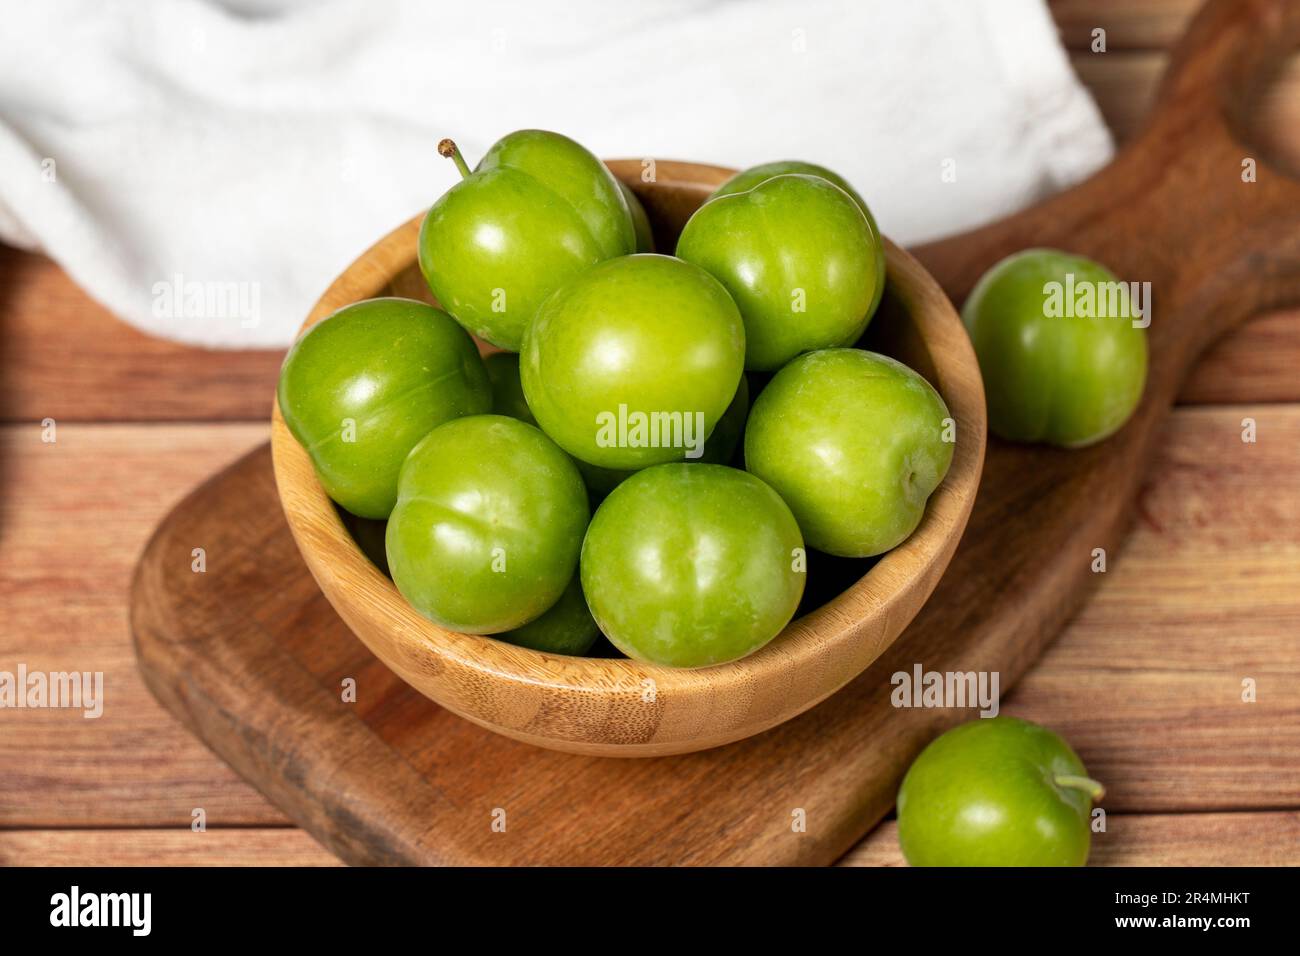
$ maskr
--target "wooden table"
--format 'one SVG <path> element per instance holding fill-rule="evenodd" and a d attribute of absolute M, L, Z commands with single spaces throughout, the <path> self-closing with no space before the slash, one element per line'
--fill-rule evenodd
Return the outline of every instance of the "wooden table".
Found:
<path fill-rule="evenodd" d="M 149 339 L 117 321 L 78 290 L 56 264 L 0 246 L 0 597 L 0 669 L 103 671 L 105 714 L 94 720 L 68 710 L 0 711 L 0 864 L 331 864 L 335 860 L 163 712 L 146 691 L 135 668 L 125 605 L 131 567 L 153 526 L 179 497 L 205 476 L 265 439 L 279 353 L 208 353 Z M 1094 774 L 1108 783 L 1108 834 L 1097 842 L 1093 862 L 1117 864 L 1300 863 L 1300 416 L 1300 310 L 1260 317 L 1206 356 L 1187 384 L 1142 497 L 1139 523 L 1090 604 L 1004 704 L 1004 711 L 1048 724 L 1072 741 Z M 1196 0 L 1054 0 L 1053 9 L 1078 68 L 1120 139 L 1139 124 L 1166 56 Z M 1300 69 L 1291 69 L 1258 106 L 1256 143 L 1300 167 Z M 901 864 L 891 822 L 884 823 L 846 857 L 848 864 Z M 1244 678 L 1252 678 L 1282 716 L 1272 734 L 1260 736 L 1240 697 Z M 1136 717 L 1163 720 L 1166 732 L 1137 739 L 1127 729 Z M 1258 442 L 1244 445 L 1239 436 L 1244 417 L 1257 421 Z M 1090 53 L 1091 30 L 1107 29 L 1107 53 Z M 57 443 L 42 442 L 44 418 L 57 421 Z M 207 832 L 189 828 L 196 807 L 206 813 Z"/>

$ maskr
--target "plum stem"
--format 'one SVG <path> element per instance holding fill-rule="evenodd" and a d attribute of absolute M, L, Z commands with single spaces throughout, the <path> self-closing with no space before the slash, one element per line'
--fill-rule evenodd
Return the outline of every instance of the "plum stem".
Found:
<path fill-rule="evenodd" d="M 1054 782 L 1061 787 L 1081 790 L 1089 795 L 1093 802 L 1101 801 L 1105 794 L 1105 788 L 1101 783 L 1089 777 L 1077 775 L 1055 775 Z"/>
<path fill-rule="evenodd" d="M 449 138 L 445 138 L 438 143 L 438 151 L 441 156 L 452 159 L 463 178 L 467 178 L 471 175 L 471 171 L 453 140 Z"/>

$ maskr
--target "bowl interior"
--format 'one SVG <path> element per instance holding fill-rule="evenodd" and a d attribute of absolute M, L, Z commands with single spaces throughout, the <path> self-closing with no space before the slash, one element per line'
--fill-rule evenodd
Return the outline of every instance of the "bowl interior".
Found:
<path fill-rule="evenodd" d="M 819 702 L 858 673 L 888 646 L 928 597 L 951 556 L 973 502 L 984 451 L 983 393 L 973 352 L 952 305 L 915 260 L 886 240 L 888 279 L 883 301 L 861 345 L 896 357 L 926 377 L 943 396 L 957 422 L 957 443 L 950 473 L 931 498 L 920 526 L 907 541 L 878 559 L 850 560 L 810 552 L 806 595 L 794 621 L 766 647 L 741 660 L 697 670 L 663 668 L 622 658 L 566 657 L 529 650 L 484 637 L 447 631 L 419 616 L 364 553 L 315 478 L 306 452 L 291 438 L 275 407 L 272 437 L 277 483 L 287 518 L 307 564 L 335 608 L 370 649 L 411 684 L 464 717 L 528 741 L 591 753 L 667 753 L 716 745 L 765 729 Z M 332 285 L 309 316 L 305 328 L 350 302 L 386 294 L 433 301 L 415 260 L 419 216 L 378 242 Z M 685 220 L 732 171 L 719 167 L 659 161 L 653 182 L 645 180 L 640 160 L 612 161 L 608 166 L 641 197 L 655 232 L 658 251 L 671 253 Z M 657 717 L 644 718 L 646 685 L 658 692 Z M 574 712 L 598 702 L 604 709 L 597 720 Z M 356 535 L 374 551 L 375 528 Z"/>

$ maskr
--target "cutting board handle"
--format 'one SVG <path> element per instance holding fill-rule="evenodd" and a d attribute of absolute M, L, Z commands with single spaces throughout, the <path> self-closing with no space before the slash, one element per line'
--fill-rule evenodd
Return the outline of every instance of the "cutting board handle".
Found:
<path fill-rule="evenodd" d="M 1157 97 L 1157 113 L 1183 109 L 1195 115 L 1216 116 L 1233 124 L 1233 114 L 1244 112 L 1245 105 L 1279 72 L 1286 59 L 1300 44 L 1300 5 L 1293 0 L 1212 0 L 1204 6 L 1173 51 Z M 1217 102 L 1219 110 L 1205 110 L 1209 102 Z"/>
<path fill-rule="evenodd" d="M 1149 277 L 1158 291 L 1156 308 L 1161 328 L 1153 330 L 1153 347 L 1164 349 L 1160 380 L 1170 398 L 1204 346 L 1240 322 L 1263 310 L 1300 302 L 1300 182 L 1260 153 L 1247 122 L 1252 102 L 1260 99 L 1300 43 L 1300 3 L 1295 0 L 1211 0 L 1202 7 L 1174 49 L 1148 122 L 1140 135 L 1097 180 L 1101 188 L 1118 191 L 1145 181 L 1142 166 L 1161 174 L 1142 203 L 1135 203 L 1127 224 L 1138 229 L 1132 237 L 1147 247 L 1130 252 L 1154 266 Z"/>
<path fill-rule="evenodd" d="M 1095 258 L 1129 282 L 1149 283 L 1151 366 L 1146 400 L 1168 405 L 1200 351 L 1211 341 L 1252 314 L 1300 301 L 1300 183 L 1243 143 L 1245 102 L 1262 91 L 1300 38 L 1300 0 L 1212 0 L 1202 8 L 1175 49 L 1156 104 L 1141 132 L 1119 152 L 1112 163 L 1084 182 L 1007 219 L 912 250 L 959 306 L 983 272 L 1002 257 L 1029 247 L 1053 247 Z"/>

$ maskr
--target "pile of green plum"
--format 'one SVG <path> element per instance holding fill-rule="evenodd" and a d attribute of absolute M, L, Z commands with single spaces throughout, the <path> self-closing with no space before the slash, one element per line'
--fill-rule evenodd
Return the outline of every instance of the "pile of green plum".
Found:
<path fill-rule="evenodd" d="M 876 310 L 886 283 L 883 242 L 864 200 L 833 172 L 807 163 L 781 162 L 746 170 L 722 186 L 688 219 L 672 256 L 656 254 L 649 221 L 637 198 L 582 146 L 556 133 L 526 129 L 503 137 L 472 171 L 449 140 L 439 145 L 463 178 L 431 206 L 419 234 L 418 264 L 440 308 L 394 297 L 348 305 L 303 333 L 285 359 L 277 392 L 281 413 L 360 543 L 379 539 L 374 522 L 387 522 L 378 562 L 416 611 L 443 627 L 559 654 L 588 655 L 603 633 L 616 650 L 645 663 L 694 668 L 735 660 L 764 646 L 793 618 L 804 594 L 810 550 L 842 558 L 867 558 L 892 549 L 912 533 L 952 461 L 954 434 L 945 402 L 919 374 L 891 358 L 855 347 Z M 483 359 L 471 335 L 500 349 Z"/>

